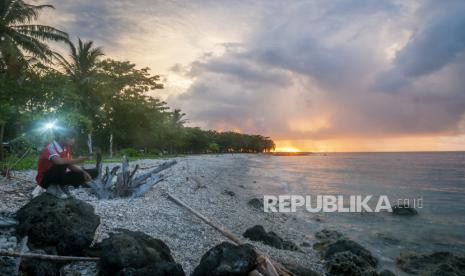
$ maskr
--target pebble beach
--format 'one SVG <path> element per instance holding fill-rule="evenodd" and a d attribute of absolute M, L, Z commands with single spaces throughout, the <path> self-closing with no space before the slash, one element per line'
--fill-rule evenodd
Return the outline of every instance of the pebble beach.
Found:
<path fill-rule="evenodd" d="M 88 188 L 71 189 L 72 196 L 91 204 L 102 220 L 96 234 L 97 243 L 107 237 L 109 233 L 122 229 L 143 232 L 166 243 L 169 247 L 175 260 L 181 265 L 188 276 L 198 264 L 203 254 L 216 245 L 228 239 L 223 235 L 166 197 L 166 191 L 180 199 L 212 221 L 222 225 L 236 235 L 266 253 L 272 258 L 282 263 L 309 268 L 316 272 L 323 273 L 323 264 L 315 251 L 309 246 L 314 240 L 313 233 L 306 232 L 301 228 L 302 222 L 291 214 L 266 213 L 249 205 L 249 200 L 263 197 L 252 188 L 254 180 L 246 176 L 249 159 L 248 154 L 239 154 L 225 155 L 199 155 L 167 159 L 141 160 L 130 163 L 133 168 L 137 163 L 141 168 L 137 173 L 143 173 L 145 168 L 150 168 L 167 161 L 175 159 L 177 164 L 162 172 L 163 180 L 155 185 L 152 189 L 139 198 L 125 198 L 106 200 L 98 200 Z M 0 186 L 0 212 L 4 215 L 12 214 L 29 201 L 34 185 L 30 182 L 34 179 L 35 171 L 15 171 L 13 180 L 3 181 Z M 300 247 L 298 251 L 283 250 L 245 239 L 242 235 L 245 230 L 255 225 L 261 225 L 268 231 L 272 231 L 284 238 L 293 242 Z M 94 264 L 78 264 L 68 265 L 66 269 L 76 270 L 83 275 L 94 275 L 96 270 Z M 13 239 L 8 237 L 12 243 L 1 245 L 6 249 L 13 246 Z M 110 167 L 118 164 L 104 164 Z"/>

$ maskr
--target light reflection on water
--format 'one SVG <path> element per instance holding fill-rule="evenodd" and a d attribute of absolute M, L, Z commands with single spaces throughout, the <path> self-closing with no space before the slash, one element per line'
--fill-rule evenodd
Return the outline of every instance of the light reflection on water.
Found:
<path fill-rule="evenodd" d="M 418 210 L 420 215 L 413 217 L 401 217 L 386 213 L 328 213 L 322 214 L 323 222 L 316 223 L 311 219 L 313 215 L 301 210 L 297 215 L 306 218 L 308 222 L 305 229 L 313 233 L 323 228 L 334 228 L 366 246 L 386 263 L 393 263 L 400 251 L 412 251 L 424 253 L 441 250 L 465 254 L 465 152 L 450 152 L 448 153 L 349 153 L 315 154 L 307 156 L 275 156 L 259 155 L 251 158 L 248 176 L 256 180 L 255 189 L 257 194 L 332 195 L 387 195 L 392 202 L 400 198 L 423 198 L 423 208 Z"/>

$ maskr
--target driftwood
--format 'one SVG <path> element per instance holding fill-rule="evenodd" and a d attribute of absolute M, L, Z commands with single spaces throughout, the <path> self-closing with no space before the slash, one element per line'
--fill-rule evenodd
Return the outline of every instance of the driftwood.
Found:
<path fill-rule="evenodd" d="M 0 229 L 4 228 L 8 228 L 15 227 L 17 225 L 17 221 L 14 219 L 8 218 L 4 218 L 0 217 Z"/>
<path fill-rule="evenodd" d="M 53 261 L 81 261 L 98 262 L 100 258 L 92 257 L 84 257 L 68 256 L 50 255 L 44 254 L 30 253 L 26 253 L 16 252 L 12 251 L 0 250 L 0 256 L 12 257 L 31 258 L 44 260 Z"/>
<path fill-rule="evenodd" d="M 145 192 L 149 191 L 152 186 L 163 180 L 163 177 L 158 173 L 169 168 L 178 162 L 174 160 L 163 163 L 147 173 L 140 174 L 136 176 L 136 174 L 139 169 L 139 165 L 136 165 L 134 169 L 131 171 L 127 156 L 123 156 L 122 166 L 114 166 L 110 172 L 108 165 L 105 169 L 105 173 L 104 174 L 101 159 L 97 154 L 97 161 L 98 177 L 90 183 L 90 186 L 100 199 L 107 199 L 119 197 L 137 197 L 142 196 Z M 116 176 L 116 181 L 113 180 Z M 121 167 L 121 173 L 119 171 Z"/>
<path fill-rule="evenodd" d="M 294 275 L 283 266 L 279 263 L 271 261 L 269 257 L 264 253 L 255 248 L 255 252 L 257 256 L 257 262 L 258 264 L 256 270 L 252 271 L 249 276 L 255 275 L 256 276 L 260 275 L 269 276 L 290 276 Z M 166 191 L 166 196 L 171 200 L 177 204 L 183 207 L 192 213 L 206 223 L 218 231 L 232 241 L 238 245 L 244 244 L 244 242 L 239 238 L 223 226 L 213 222 L 203 215 L 189 206 L 185 203 L 179 199 L 167 192 Z"/>
<path fill-rule="evenodd" d="M 19 253 L 22 254 L 27 248 L 28 236 L 26 236 L 22 238 L 19 244 Z M 15 269 L 16 275 L 19 275 L 20 264 L 21 264 L 22 259 L 23 258 L 19 257 L 15 260 Z"/>

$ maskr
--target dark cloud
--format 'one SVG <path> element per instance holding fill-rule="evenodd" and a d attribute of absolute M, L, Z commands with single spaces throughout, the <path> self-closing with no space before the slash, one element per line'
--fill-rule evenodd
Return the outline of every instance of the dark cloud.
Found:
<path fill-rule="evenodd" d="M 436 2 L 430 2 L 421 9 L 417 19 L 419 24 L 407 45 L 401 50 L 397 54 L 392 68 L 381 74 L 378 78 L 377 89 L 388 91 L 397 91 L 408 83 L 416 78 L 433 73 L 447 65 L 455 60 L 459 54 L 464 52 L 465 48 L 465 2 L 461 1 L 445 1 L 441 6 Z"/>
<path fill-rule="evenodd" d="M 118 37 L 122 34 L 129 32 L 134 31 L 134 24 L 131 24 L 131 18 L 121 11 L 128 10 L 131 4 L 120 1 L 99 1 L 77 0 L 53 0 L 45 1 L 40 2 L 54 5 L 56 9 L 50 16 L 55 18 L 45 18 L 42 20 L 51 21 L 58 21 L 62 28 L 68 32 L 73 37 L 78 36 L 85 39 L 91 39 L 96 41 L 109 47 L 114 47 Z"/>

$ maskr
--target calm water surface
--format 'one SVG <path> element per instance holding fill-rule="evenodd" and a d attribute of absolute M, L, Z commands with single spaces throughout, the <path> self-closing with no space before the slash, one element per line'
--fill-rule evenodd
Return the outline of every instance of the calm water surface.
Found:
<path fill-rule="evenodd" d="M 250 158 L 250 169 L 247 176 L 257 181 L 255 188 L 257 194 L 330 195 L 344 195 L 347 199 L 349 195 L 387 195 L 392 202 L 400 198 L 423 198 L 423 208 L 417 209 L 420 215 L 413 217 L 405 217 L 395 216 L 389 213 L 321 213 L 322 222 L 315 222 L 315 214 L 310 214 L 302 209 L 297 214 L 307 222 L 299 231 L 317 231 L 324 228 L 330 228 L 338 230 L 367 247 L 379 257 L 385 266 L 390 266 L 401 251 L 411 251 L 425 253 L 442 250 L 465 254 L 465 152 L 449 152 L 447 153 L 348 153 L 314 154 L 307 156 L 276 156 L 258 155 Z"/>

